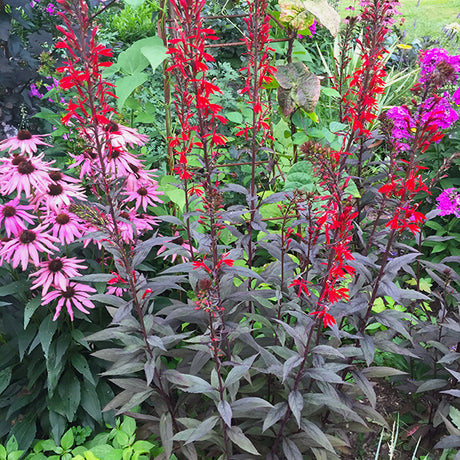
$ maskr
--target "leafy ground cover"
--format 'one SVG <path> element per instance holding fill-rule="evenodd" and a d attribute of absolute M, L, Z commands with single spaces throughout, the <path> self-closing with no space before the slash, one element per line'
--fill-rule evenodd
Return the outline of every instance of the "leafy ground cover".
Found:
<path fill-rule="evenodd" d="M 59 0 L 57 5 L 36 3 L 5 11 L 13 39 L 4 40 L 2 56 L 35 76 L 28 87 L 2 86 L 2 94 L 24 99 L 13 134 L 0 141 L 0 218 L 2 237 L 0 244 L 0 397 L 0 456 L 10 458 L 82 460 L 132 458 L 184 459 L 419 458 L 459 459 L 460 435 L 460 255 L 457 243 L 460 208 L 459 150 L 460 56 L 437 46 L 409 53 L 394 40 L 393 28 L 400 24 L 397 1 L 362 0 L 356 15 L 343 22 L 328 2 L 254 0 L 226 5 L 200 0 L 92 4 L 82 0 Z M 29 44 L 37 31 L 49 27 L 50 41 L 38 54 L 14 54 L 17 43 Z"/>

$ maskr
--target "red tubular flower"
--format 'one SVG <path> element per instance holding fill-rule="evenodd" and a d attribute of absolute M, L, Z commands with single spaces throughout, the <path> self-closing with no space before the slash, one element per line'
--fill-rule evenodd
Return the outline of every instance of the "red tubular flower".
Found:
<path fill-rule="evenodd" d="M 295 279 L 288 287 L 298 286 L 298 297 L 301 297 L 302 292 L 304 292 L 306 296 L 310 296 L 310 293 L 307 287 L 307 283 L 305 280 L 301 279 Z"/>
<path fill-rule="evenodd" d="M 311 312 L 310 315 L 317 315 L 318 318 L 323 318 L 323 324 L 326 329 L 329 325 L 331 327 L 336 324 L 336 322 L 333 316 L 328 313 L 326 308 L 323 308 L 322 310 Z"/>
<path fill-rule="evenodd" d="M 206 78 L 206 73 L 209 69 L 207 63 L 215 60 L 212 56 L 205 52 L 205 45 L 208 41 L 217 39 L 214 30 L 203 27 L 201 12 L 205 4 L 205 0 L 199 0 L 191 2 L 171 0 L 177 19 L 173 26 L 175 38 L 170 39 L 167 54 L 171 55 L 172 65 L 166 70 L 173 75 L 175 81 L 174 104 L 176 109 L 177 117 L 181 127 L 180 133 L 174 135 L 168 144 L 179 159 L 174 166 L 174 172 L 184 181 L 192 178 L 193 174 L 188 167 L 188 157 L 194 148 L 205 148 L 211 159 L 215 160 L 218 155 L 218 148 L 226 145 L 226 139 L 216 131 L 216 120 L 225 124 L 226 118 L 221 115 L 222 107 L 210 101 L 210 97 L 217 93 L 221 93 L 220 89 Z"/>
<path fill-rule="evenodd" d="M 254 116 L 252 122 L 241 128 L 236 135 L 240 136 L 244 135 L 247 140 L 251 138 L 253 133 L 261 133 L 261 138 L 258 144 L 263 144 L 267 138 L 272 139 L 269 118 L 270 105 L 264 102 L 262 99 L 260 90 L 264 84 L 270 83 L 275 72 L 276 68 L 270 64 L 270 52 L 275 51 L 269 46 L 270 40 L 269 36 L 271 27 L 269 23 L 269 17 L 266 12 L 267 10 L 267 0 L 260 0 L 258 1 L 248 1 L 249 15 L 243 20 L 247 23 L 248 33 L 243 40 L 246 44 L 248 61 L 246 66 L 240 69 L 240 72 L 246 73 L 246 80 L 244 88 L 239 93 L 247 96 L 247 103 L 252 106 Z"/>

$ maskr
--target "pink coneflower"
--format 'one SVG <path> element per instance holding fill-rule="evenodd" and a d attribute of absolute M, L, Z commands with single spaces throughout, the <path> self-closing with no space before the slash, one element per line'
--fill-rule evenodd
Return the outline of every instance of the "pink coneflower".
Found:
<path fill-rule="evenodd" d="M 26 269 L 30 261 L 36 266 L 39 266 L 39 252 L 45 252 L 49 254 L 59 249 L 52 244 L 58 240 L 47 233 L 44 226 L 39 226 L 32 230 L 26 229 L 21 231 L 17 236 L 6 243 L 0 251 L 0 256 L 3 256 L 6 261 L 11 263 L 12 267 L 15 268 L 21 263 L 22 270 Z"/>
<path fill-rule="evenodd" d="M 9 195 L 14 191 L 19 195 L 23 189 L 27 197 L 31 197 L 32 191 L 44 191 L 51 182 L 48 174 L 50 170 L 50 163 L 46 163 L 42 161 L 44 154 L 41 154 L 33 158 L 28 158 L 18 155 L 12 157 L 8 159 L 3 159 L 3 163 L 0 169 L 0 186 L 2 195 Z"/>
<path fill-rule="evenodd" d="M 136 213 L 134 209 L 120 212 L 119 216 L 121 219 L 117 221 L 117 225 L 118 233 L 127 244 L 132 243 L 138 235 L 153 229 L 153 225 L 157 225 L 157 221 L 154 217 L 145 215 L 139 216 Z M 107 226 L 107 230 L 112 234 L 115 230 L 110 218 L 110 221 Z"/>
<path fill-rule="evenodd" d="M 107 172 L 111 173 L 116 177 L 120 177 L 127 176 L 133 173 L 133 171 L 140 171 L 143 167 L 142 163 L 137 156 L 124 150 L 120 150 L 116 149 L 111 151 L 109 156 L 105 164 Z"/>
<path fill-rule="evenodd" d="M 9 237 L 13 234 L 15 236 L 27 227 L 24 222 L 25 221 L 30 224 L 34 223 L 33 219 L 36 219 L 36 216 L 26 213 L 27 209 L 32 211 L 33 207 L 28 205 L 19 205 L 19 199 L 18 197 L 5 204 L 0 206 L 0 223 L 3 219 L 7 236 Z"/>
<path fill-rule="evenodd" d="M 73 322 L 74 316 L 72 306 L 73 306 L 82 312 L 87 314 L 90 312 L 86 309 L 91 309 L 95 308 L 94 304 L 89 300 L 90 295 L 97 290 L 89 286 L 73 282 L 69 282 L 65 289 L 60 289 L 49 292 L 42 299 L 42 305 L 46 305 L 58 298 L 59 298 L 56 308 L 56 311 L 52 321 L 55 321 L 59 316 L 62 308 L 65 304 L 68 314 Z"/>
<path fill-rule="evenodd" d="M 169 249 L 166 245 L 170 242 L 180 246 L 186 250 L 189 255 L 192 253 L 198 253 L 197 249 L 191 246 L 190 242 L 183 239 L 180 235 L 177 230 L 171 240 L 165 242 L 165 245 L 162 245 L 157 252 L 157 256 Z M 178 255 L 176 251 L 173 254 L 168 254 L 163 257 L 163 260 L 165 260 L 171 255 L 171 261 L 173 264 Z M 184 255 L 180 256 L 184 263 L 189 261 L 189 258 Z M 177 249 L 176 246 L 171 246 L 171 248 Z"/>
<path fill-rule="evenodd" d="M 80 174 L 79 176 L 81 180 L 86 176 L 93 177 L 98 169 L 100 171 L 100 165 L 96 153 L 90 149 L 89 149 L 79 155 L 75 155 L 69 154 L 75 161 L 69 168 L 75 168 L 80 167 Z"/>
<path fill-rule="evenodd" d="M 74 214 L 65 209 L 63 209 L 58 212 L 52 212 L 45 218 L 44 223 L 52 225 L 52 235 L 60 241 L 62 245 L 69 244 L 81 237 L 87 232 L 86 228 L 81 219 Z"/>
<path fill-rule="evenodd" d="M 129 144 L 133 149 L 134 145 L 142 146 L 148 141 L 148 136 L 140 134 L 136 129 L 132 128 L 113 122 L 112 122 L 105 128 L 108 133 L 109 140 L 113 147 L 125 149 Z"/>
<path fill-rule="evenodd" d="M 70 205 L 74 198 L 81 200 L 85 200 L 86 198 L 80 186 L 62 181 L 59 183 L 53 182 L 49 184 L 46 190 L 38 193 L 30 203 L 34 204 L 36 209 L 41 205 L 45 206 L 47 210 L 53 211 L 57 213 L 63 208 Z"/>
<path fill-rule="evenodd" d="M 152 180 L 148 182 L 142 181 L 138 181 L 138 184 L 131 183 L 130 186 L 134 186 L 134 188 L 126 190 L 124 193 L 127 197 L 124 202 L 128 203 L 135 200 L 134 208 L 137 210 L 142 206 L 142 208 L 146 213 L 148 205 L 155 207 L 157 206 L 155 202 L 159 202 L 162 203 L 162 200 L 158 198 L 158 195 L 162 195 L 164 193 L 158 190 L 158 182 Z"/>
<path fill-rule="evenodd" d="M 33 135 L 27 130 L 23 129 L 18 132 L 17 136 L 11 137 L 4 140 L 0 142 L 0 150 L 4 150 L 9 149 L 8 152 L 9 153 L 14 150 L 21 149 L 21 155 L 27 154 L 31 155 L 37 151 L 37 145 L 43 145 L 51 147 L 51 145 L 46 143 L 41 140 L 41 138 L 49 135 L 50 134 L 40 135 Z"/>
<path fill-rule="evenodd" d="M 77 269 L 85 269 L 88 267 L 77 263 L 79 262 L 84 262 L 84 260 L 73 258 L 59 257 L 42 262 L 38 265 L 39 269 L 37 272 L 31 274 L 30 276 L 36 276 L 37 278 L 30 289 L 35 289 L 42 286 L 42 293 L 44 296 L 52 285 L 62 290 L 66 290 L 70 278 L 81 276 Z"/>
<path fill-rule="evenodd" d="M 52 182 L 61 184 L 64 183 L 78 183 L 81 182 L 77 179 L 73 177 L 63 174 L 61 171 L 55 170 L 48 172 L 50 178 Z"/>

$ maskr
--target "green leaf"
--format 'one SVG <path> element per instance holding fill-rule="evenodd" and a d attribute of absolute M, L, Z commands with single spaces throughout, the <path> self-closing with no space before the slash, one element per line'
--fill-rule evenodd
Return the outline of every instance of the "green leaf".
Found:
<path fill-rule="evenodd" d="M 146 0 L 124 0 L 124 3 L 134 9 L 136 9 L 143 5 L 145 1 Z"/>
<path fill-rule="evenodd" d="M 259 453 L 253 444 L 244 434 L 240 427 L 236 426 L 233 426 L 227 430 L 227 433 L 232 442 L 242 449 L 254 455 L 260 455 Z"/>
<path fill-rule="evenodd" d="M 49 315 L 41 322 L 38 333 L 40 341 L 45 357 L 46 358 L 48 357 L 48 353 L 51 342 L 55 332 L 57 328 L 57 323 L 53 321 L 52 317 L 53 316 Z"/>
<path fill-rule="evenodd" d="M 239 124 L 243 122 L 243 117 L 241 113 L 242 112 L 231 111 L 233 112 L 226 112 L 225 115 L 228 120 L 234 123 Z"/>
<path fill-rule="evenodd" d="M 0 460 L 6 460 L 7 454 L 7 452 L 4 446 L 0 444 Z"/>
<path fill-rule="evenodd" d="M 94 378 L 90 369 L 87 361 L 84 356 L 80 353 L 75 353 L 71 355 L 71 361 L 72 365 L 78 372 L 84 376 L 86 380 L 87 380 L 95 386 L 96 384 Z"/>
<path fill-rule="evenodd" d="M 18 443 L 15 436 L 13 434 L 8 440 L 6 444 L 6 452 L 10 453 L 17 450 L 18 448 Z"/>
<path fill-rule="evenodd" d="M 102 421 L 102 415 L 101 404 L 95 388 L 86 380 L 84 380 L 81 389 L 81 401 L 80 403 L 84 410 L 95 420 L 99 423 L 103 422 Z"/>
<path fill-rule="evenodd" d="M 60 443 L 61 447 L 66 451 L 68 451 L 72 447 L 74 443 L 74 439 L 73 430 L 69 429 L 63 436 Z"/>
<path fill-rule="evenodd" d="M 116 94 L 118 98 L 117 103 L 118 109 L 121 110 L 126 100 L 133 91 L 138 87 L 144 83 L 149 79 L 148 74 L 144 72 L 139 73 L 119 78 L 116 82 Z"/>
<path fill-rule="evenodd" d="M 134 436 L 136 429 L 136 422 L 134 418 L 125 416 L 124 417 L 123 421 L 121 425 L 121 429 L 130 436 Z"/>
<path fill-rule="evenodd" d="M 8 456 L 8 460 L 19 460 L 22 456 L 24 452 L 23 450 L 18 450 L 20 451 L 15 451 L 10 453 Z"/>
<path fill-rule="evenodd" d="M 39 295 L 30 300 L 26 305 L 24 309 L 24 329 L 26 329 L 32 316 L 37 309 L 41 306 L 42 297 Z"/>
<path fill-rule="evenodd" d="M 58 392 L 61 399 L 65 415 L 68 421 L 71 422 L 74 420 L 75 414 L 81 400 L 81 394 L 80 383 L 78 379 L 73 372 L 68 369 L 61 379 L 58 386 Z"/>
<path fill-rule="evenodd" d="M 460 410 L 459 410 L 453 406 L 450 406 L 449 413 L 450 416 L 453 422 L 460 431 Z"/>
<path fill-rule="evenodd" d="M 8 367 L 0 371 L 0 394 L 7 388 L 10 382 L 12 374 L 12 367 Z"/>
<path fill-rule="evenodd" d="M 139 41 L 140 50 L 143 55 L 147 58 L 153 70 L 154 70 L 167 58 L 166 49 L 161 38 L 157 37 L 150 37 Z"/>
<path fill-rule="evenodd" d="M 316 190 L 316 185 L 317 181 L 313 171 L 313 167 L 311 163 L 306 161 L 299 161 L 293 165 L 287 174 L 286 177 L 284 189 L 286 191 L 300 190 L 304 190 L 308 192 L 312 192 Z"/>

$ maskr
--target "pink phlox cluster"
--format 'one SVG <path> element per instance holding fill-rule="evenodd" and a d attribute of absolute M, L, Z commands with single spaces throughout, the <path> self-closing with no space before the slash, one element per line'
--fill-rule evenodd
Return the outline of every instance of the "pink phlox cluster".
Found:
<path fill-rule="evenodd" d="M 421 67 L 420 80 L 421 84 L 427 84 L 433 81 L 433 76 L 440 71 L 440 68 L 444 67 L 443 72 L 449 83 L 456 84 L 460 70 L 460 55 L 450 55 L 444 48 L 434 48 L 425 51 L 421 57 L 420 66 Z"/>
<path fill-rule="evenodd" d="M 428 124 L 435 124 L 438 128 L 447 129 L 455 123 L 459 118 L 457 111 L 452 106 L 448 99 L 449 95 L 447 93 L 442 97 L 436 95 L 426 100 L 423 105 L 424 105 L 425 110 L 421 118 L 422 122 Z M 439 142 L 440 139 L 436 141 Z"/>
<path fill-rule="evenodd" d="M 460 217 L 460 194 L 457 188 L 450 188 L 445 190 L 441 193 L 437 199 L 438 203 L 437 210 L 439 211 L 439 215 L 443 216 L 448 215 L 455 215 L 456 217 Z"/>

